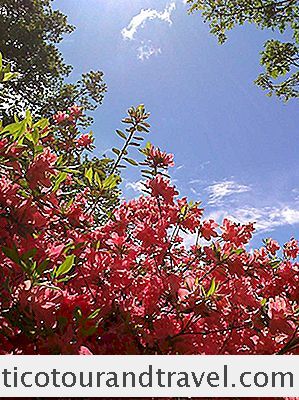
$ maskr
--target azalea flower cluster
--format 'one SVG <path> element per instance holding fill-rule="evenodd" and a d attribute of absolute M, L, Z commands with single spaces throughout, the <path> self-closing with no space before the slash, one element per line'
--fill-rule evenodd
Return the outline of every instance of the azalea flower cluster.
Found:
<path fill-rule="evenodd" d="M 89 150 L 93 149 L 93 145 L 94 139 L 92 133 L 86 134 L 81 134 L 78 138 L 77 135 L 78 131 L 76 126 L 77 124 L 83 116 L 83 110 L 81 106 L 73 105 L 65 111 L 58 111 L 53 117 L 53 122 L 57 129 L 68 133 L 61 138 L 65 140 L 62 140 L 59 144 L 60 148 L 67 151 L 71 151 L 72 147 L 80 151 L 85 149 Z M 44 142 L 53 143 L 53 135 L 49 135 L 44 138 Z M 65 141 L 66 137 L 68 139 Z"/>
<path fill-rule="evenodd" d="M 0 190 L 0 354 L 298 354 L 299 344 L 298 330 L 299 266 L 297 259 L 299 252 L 298 240 L 292 239 L 281 248 L 275 240 L 267 239 L 260 249 L 248 250 L 248 244 L 254 233 L 254 224 L 238 224 L 226 219 L 219 225 L 212 219 L 205 220 L 200 205 L 178 197 L 179 193 L 168 178 L 158 172 L 146 183 L 148 194 L 123 203 L 115 209 L 107 223 L 101 226 L 95 224 L 91 209 L 86 203 L 89 187 L 77 193 L 71 201 L 66 201 L 58 180 L 61 166 L 57 157 L 47 145 L 47 137 L 52 131 L 36 124 L 33 132 L 25 128 L 24 137 L 16 139 L 13 127 L 1 131 L 0 154 L 1 185 Z M 173 157 L 151 147 L 146 156 L 148 162 L 164 168 L 173 164 Z M 189 248 L 184 244 L 184 237 L 189 234 L 195 237 L 194 245 Z M 62 185 L 67 185 L 71 178 L 72 171 Z"/>
<path fill-rule="evenodd" d="M 82 107 L 76 106 L 78 105 L 74 105 L 70 107 L 65 111 L 58 111 L 53 117 L 53 119 L 54 123 L 59 124 L 75 124 L 77 120 L 81 115 L 82 117 Z"/>

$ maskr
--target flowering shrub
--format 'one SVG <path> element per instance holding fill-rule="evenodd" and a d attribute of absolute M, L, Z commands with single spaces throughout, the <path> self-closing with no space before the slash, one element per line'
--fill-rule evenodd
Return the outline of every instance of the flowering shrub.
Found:
<path fill-rule="evenodd" d="M 33 124 L 29 113 L 24 120 L 3 128 L 0 134 L 0 330 L 1 354 L 275 354 L 298 354 L 298 309 L 299 287 L 298 263 L 299 245 L 293 238 L 281 248 L 276 241 L 268 238 L 260 249 L 248 251 L 247 246 L 254 232 L 253 224 L 241 225 L 225 219 L 221 225 L 212 220 L 205 220 L 199 203 L 189 203 L 186 198 L 179 198 L 177 191 L 166 174 L 166 168 L 173 165 L 173 157 L 148 144 L 142 152 L 145 156 L 146 194 L 136 199 L 116 205 L 105 222 L 99 225 L 91 199 L 95 199 L 100 207 L 105 198 L 104 194 L 118 184 L 116 172 L 124 156 L 130 164 L 137 163 L 127 157 L 127 148 L 135 132 L 147 131 L 146 115 L 143 108 L 130 110 L 130 115 L 124 122 L 130 124 L 127 137 L 122 131 L 117 132 L 126 142 L 121 150 L 115 149 L 116 159 L 101 177 L 97 162 L 81 164 L 79 172 L 71 166 L 80 159 L 84 149 L 92 146 L 92 135 L 80 137 L 75 125 L 81 114 L 78 108 L 74 107 L 54 117 L 54 126 L 49 126 L 45 119 Z M 193 234 L 196 238 L 193 246 L 186 248 L 183 238 L 187 234 Z M 59 129 L 69 129 L 69 143 L 59 136 Z M 63 153 L 58 143 L 68 145 Z"/>

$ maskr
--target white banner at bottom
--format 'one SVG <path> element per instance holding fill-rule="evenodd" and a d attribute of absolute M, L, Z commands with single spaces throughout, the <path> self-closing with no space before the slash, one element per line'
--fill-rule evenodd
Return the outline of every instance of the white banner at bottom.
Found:
<path fill-rule="evenodd" d="M 299 397 L 299 356 L 157 356 L 0 356 L 0 397 L 6 397 L 148 397 Z"/>

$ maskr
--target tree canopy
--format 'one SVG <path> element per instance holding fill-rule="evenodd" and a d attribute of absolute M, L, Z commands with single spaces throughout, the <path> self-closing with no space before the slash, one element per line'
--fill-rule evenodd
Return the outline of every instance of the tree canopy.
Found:
<path fill-rule="evenodd" d="M 81 80 L 73 84 L 65 83 L 64 79 L 70 74 L 72 67 L 64 62 L 62 55 L 57 46 L 64 36 L 71 33 L 75 28 L 68 23 L 67 17 L 60 11 L 52 9 L 52 0 L 0 0 L 0 14 L 1 18 L 0 31 L 0 49 L 3 55 L 4 64 L 11 63 L 19 73 L 19 79 L 10 81 L 7 85 L 1 87 L 0 102 L 0 110 L 4 117 L 10 118 L 15 113 L 23 112 L 27 108 L 36 114 L 45 116 L 50 115 L 62 109 L 66 109 L 75 103 L 82 106 L 87 110 L 94 109 L 96 105 L 102 102 L 106 88 L 101 71 L 91 72 L 84 74 Z M 85 123 L 89 121 L 86 117 Z"/>
<path fill-rule="evenodd" d="M 275 94 L 280 98 L 287 100 L 299 97 L 299 8 L 297 0 L 213 0 L 186 0 L 190 7 L 189 12 L 201 11 L 205 22 L 209 23 L 211 33 L 215 34 L 221 44 L 225 42 L 227 38 L 227 31 L 232 29 L 236 25 L 242 25 L 247 22 L 254 24 L 261 29 L 269 29 L 283 33 L 290 30 L 292 39 L 287 42 L 272 39 L 267 41 L 261 54 L 261 63 L 265 69 L 264 73 L 260 74 L 255 82 L 258 86 L 267 91 L 269 95 Z"/>

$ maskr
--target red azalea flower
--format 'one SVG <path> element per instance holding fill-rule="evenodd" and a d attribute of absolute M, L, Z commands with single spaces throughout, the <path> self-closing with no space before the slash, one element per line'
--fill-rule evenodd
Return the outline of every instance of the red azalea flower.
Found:
<path fill-rule="evenodd" d="M 291 238 L 289 242 L 287 242 L 284 246 L 284 252 L 285 256 L 291 258 L 296 259 L 299 254 L 299 243 L 297 239 Z"/>
<path fill-rule="evenodd" d="M 280 248 L 280 247 L 277 241 L 274 240 L 270 238 L 266 240 L 266 249 L 271 253 L 269 254 L 275 255 L 276 253 Z"/>
<path fill-rule="evenodd" d="M 82 134 L 76 141 L 76 146 L 79 148 L 89 148 L 92 144 L 94 140 L 92 136 L 89 134 Z"/>

